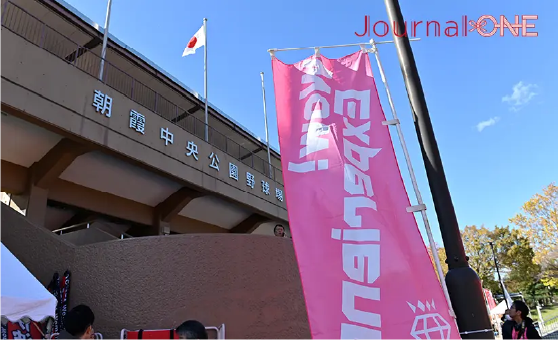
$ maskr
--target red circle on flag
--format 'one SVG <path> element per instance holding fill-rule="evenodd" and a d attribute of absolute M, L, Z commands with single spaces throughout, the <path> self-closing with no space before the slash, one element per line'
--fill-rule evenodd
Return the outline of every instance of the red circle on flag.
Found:
<path fill-rule="evenodd" d="M 188 48 L 192 48 L 196 45 L 197 39 L 196 37 L 192 37 L 187 46 Z"/>

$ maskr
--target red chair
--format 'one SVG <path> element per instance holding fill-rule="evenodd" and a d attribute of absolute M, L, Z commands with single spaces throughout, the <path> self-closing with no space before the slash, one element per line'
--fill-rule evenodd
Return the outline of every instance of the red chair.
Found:
<path fill-rule="evenodd" d="M 122 329 L 120 339 L 179 339 L 174 329 L 147 330 L 139 329 L 141 330 L 130 330 Z M 217 339 L 225 339 L 225 325 L 223 324 L 218 327 L 204 327 L 208 330 L 212 330 L 216 331 L 217 335 Z"/>
<path fill-rule="evenodd" d="M 158 330 L 142 330 L 142 329 L 134 331 L 123 329 L 121 332 L 121 339 L 178 339 L 178 338 L 174 329 Z"/>

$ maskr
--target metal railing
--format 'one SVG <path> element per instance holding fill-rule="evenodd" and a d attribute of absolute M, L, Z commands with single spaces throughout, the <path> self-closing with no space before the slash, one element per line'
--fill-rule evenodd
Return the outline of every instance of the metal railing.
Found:
<path fill-rule="evenodd" d="M 558 330 L 558 318 L 556 315 L 555 317 L 544 320 L 539 322 L 540 333 L 543 335 L 546 335 L 550 333 L 555 332 Z"/>
<path fill-rule="evenodd" d="M 2 0 L 2 27 L 56 56 L 93 77 L 98 78 L 99 74 L 101 57 L 90 50 L 82 46 L 46 24 L 22 8 L 8 0 Z M 121 93 L 133 101 L 141 105 L 186 131 L 204 140 L 205 128 L 205 123 L 192 115 L 186 110 L 168 100 L 152 89 L 117 67 L 106 59 L 102 79 L 103 83 Z M 273 166 L 269 167 L 268 162 L 208 125 L 209 135 L 208 143 L 232 157 L 278 183 L 283 184 L 282 170 Z"/>
<path fill-rule="evenodd" d="M 52 233 L 59 235 L 63 235 L 63 234 L 72 232 L 84 229 L 89 229 L 90 227 L 94 222 L 94 221 L 90 222 L 86 222 L 77 224 L 70 226 L 52 230 Z M 122 232 L 121 231 L 119 238 L 121 239 L 130 238 L 134 238 L 134 237 L 126 233 Z M 98 229 L 101 230 L 103 229 Z"/>

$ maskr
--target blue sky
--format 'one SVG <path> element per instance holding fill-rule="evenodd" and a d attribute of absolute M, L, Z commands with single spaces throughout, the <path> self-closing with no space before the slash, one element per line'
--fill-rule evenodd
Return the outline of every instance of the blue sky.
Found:
<path fill-rule="evenodd" d="M 419 30 L 417 36 L 423 39 L 412 44 L 457 216 L 460 225 L 505 225 L 527 199 L 558 178 L 558 89 L 557 84 L 558 36 L 557 1 L 498 0 L 485 2 L 432 0 L 428 1 L 400 0 L 405 20 L 460 21 L 462 14 L 475 21 L 481 15 L 505 16 L 512 20 L 515 15 L 539 15 L 535 29 L 540 35 L 534 38 L 513 37 L 507 32 L 504 37 L 481 37 L 473 31 L 466 37 L 427 37 Z M 317 46 L 365 42 L 368 38 L 358 38 L 353 32 L 363 32 L 364 15 L 369 15 L 372 21 L 387 20 L 383 1 L 357 0 L 346 2 L 327 0 L 318 3 L 289 0 L 278 2 L 253 1 L 113 0 L 110 32 L 195 90 L 203 94 L 203 51 L 181 59 L 185 45 L 202 24 L 202 18 L 208 17 L 208 97 L 211 102 L 257 135 L 265 137 L 259 72 L 265 72 L 271 144 L 278 148 L 271 62 L 267 49 L 274 48 Z M 382 45 L 379 49 L 421 191 L 428 208 L 428 215 L 436 241 L 442 243 L 395 48 L 391 45 Z M 106 0 L 65 0 L 103 27 L 105 19 Z M 392 134 L 407 190 L 415 200 L 396 134 Z M 309 57 L 311 50 L 278 53 L 277 58 L 290 63 Z M 355 47 L 323 50 L 325 57 L 336 58 L 355 52 Z M 377 85 L 386 115 L 390 114 L 384 90 L 377 75 Z M 419 225 L 423 233 L 423 225 L 418 214 Z"/>

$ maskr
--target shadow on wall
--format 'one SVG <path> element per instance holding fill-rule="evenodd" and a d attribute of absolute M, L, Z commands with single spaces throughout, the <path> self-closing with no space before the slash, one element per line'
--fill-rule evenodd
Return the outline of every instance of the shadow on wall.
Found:
<path fill-rule="evenodd" d="M 46 286 L 55 271 L 71 270 L 70 308 L 84 302 L 97 314 L 95 328 L 106 338 L 118 338 L 121 329 L 154 329 L 176 327 L 186 319 L 197 319 L 209 326 L 226 325 L 226 338 L 311 338 L 299 276 L 291 240 L 266 236 L 238 234 L 213 234 L 158 236 L 109 241 L 81 246 L 75 246 L 43 228 L 34 227 L 20 214 L 2 203 L 2 243 Z"/>

